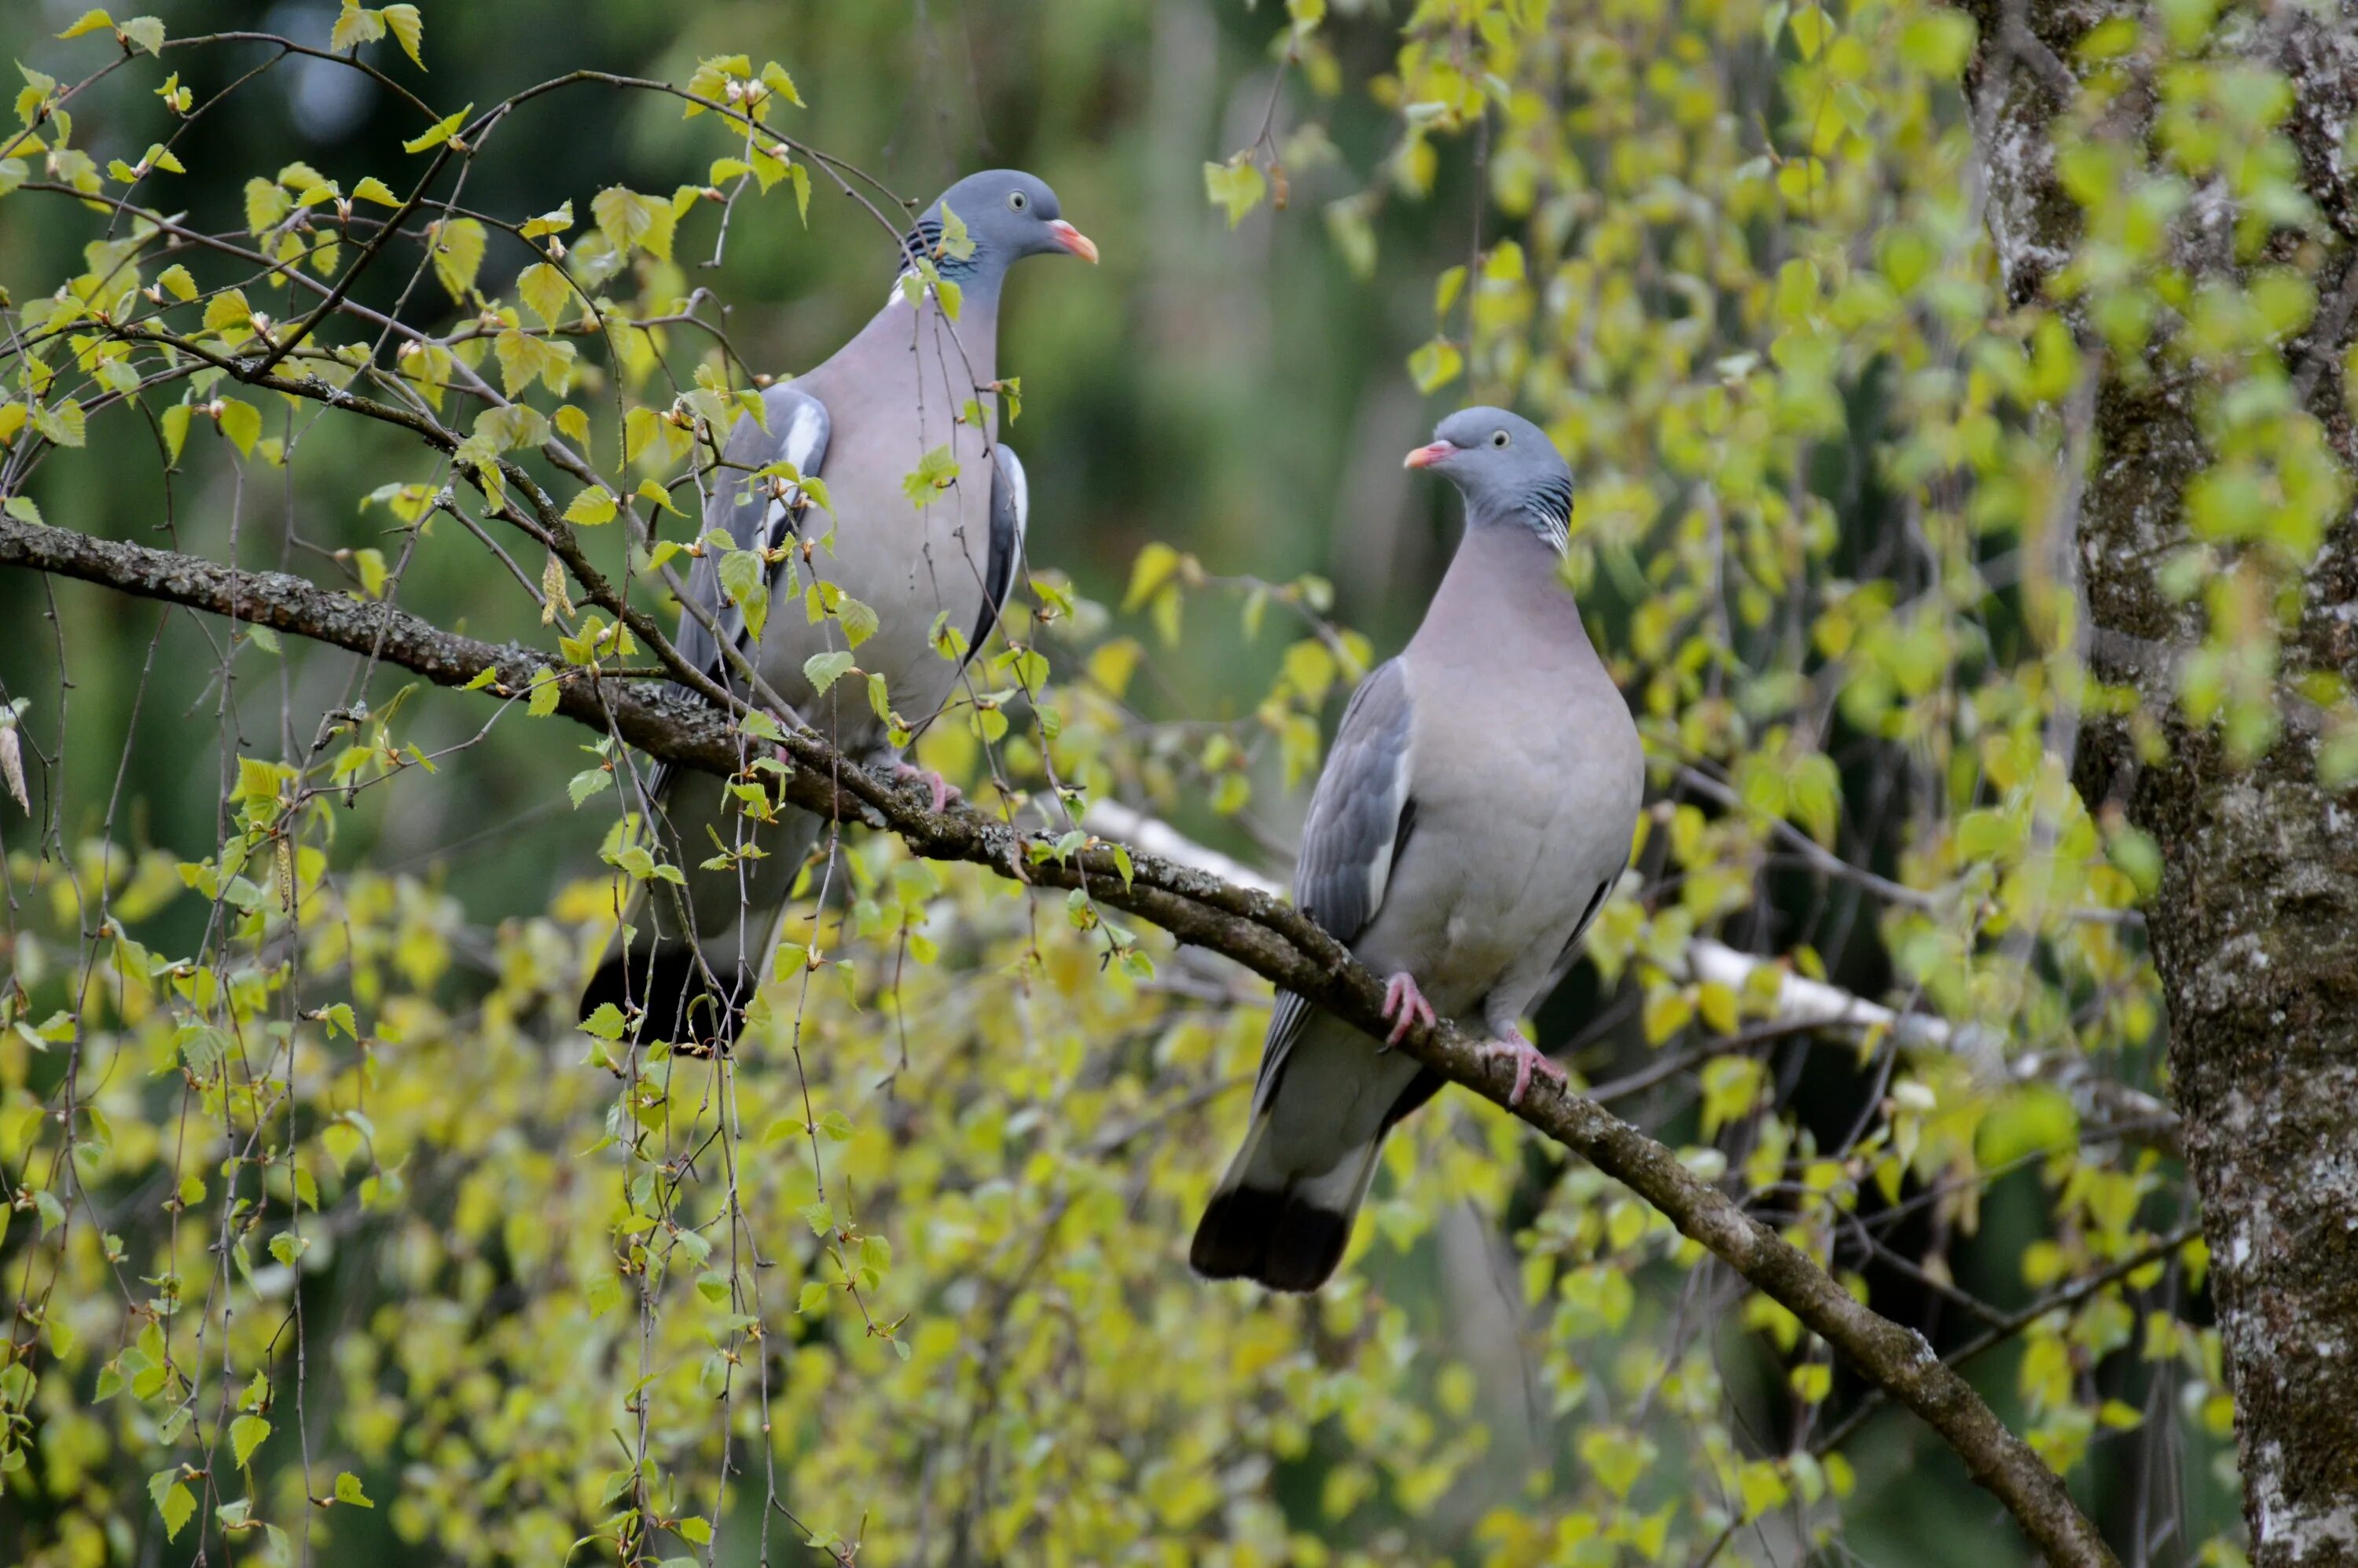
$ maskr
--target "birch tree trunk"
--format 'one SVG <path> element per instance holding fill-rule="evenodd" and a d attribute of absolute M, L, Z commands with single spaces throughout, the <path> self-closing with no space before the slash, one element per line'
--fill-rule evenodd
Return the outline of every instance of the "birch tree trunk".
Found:
<path fill-rule="evenodd" d="M 2163 744 L 2140 746 L 2136 726 L 2091 708 L 2082 722 L 2077 780 L 2093 811 L 2115 802 L 2159 845 L 2165 871 L 2147 918 L 2169 1008 L 2170 1072 L 2212 1256 L 2211 1283 L 2229 1361 L 2254 1563 L 2263 1565 L 2358 1563 L 2358 804 L 2317 782 L 2325 718 L 2292 692 L 2305 671 L 2358 676 L 2358 535 L 2347 503 L 2280 611 L 2283 738 L 2255 762 L 2237 766 L 2219 728 L 2188 724 L 2178 708 L 2183 672 L 2206 641 L 2205 596 L 2173 597 L 2162 568 L 2192 541 L 2185 506 L 2190 482 L 2214 460 L 2201 429 L 2209 373 L 2169 342 L 2180 318 L 2166 305 L 2145 351 L 2124 362 L 2094 342 L 2098 297 L 2059 276 L 2082 242 L 2082 210 L 2059 175 L 2058 139 L 2112 137 L 2160 160 L 2169 84 L 2165 71 L 2122 60 L 2134 83 L 2099 110 L 2079 100 L 2090 30 L 2110 18 L 2131 18 L 2148 40 L 2164 31 L 2166 5 L 1974 3 L 1983 41 L 1967 81 L 1988 179 L 1987 222 L 2014 300 L 2052 297 L 2101 366 L 2078 542 L 2094 674 L 2136 692 Z M 2309 6 L 2277 2 L 2227 9 L 2204 47 L 2212 61 L 2235 58 L 2282 76 L 2295 98 L 2280 126 L 2299 151 L 2299 182 L 2316 212 L 2238 260 L 2238 204 L 2223 181 L 2199 181 L 2172 221 L 2169 261 L 2195 289 L 2222 283 L 2241 293 L 2262 266 L 2293 268 L 2314 283 L 2315 316 L 2281 351 L 2291 397 L 2315 416 L 2345 471 L 2356 456 L 2344 384 L 2358 287 L 2358 174 L 2347 138 L 2358 101 L 2358 6 L 2342 0 Z"/>

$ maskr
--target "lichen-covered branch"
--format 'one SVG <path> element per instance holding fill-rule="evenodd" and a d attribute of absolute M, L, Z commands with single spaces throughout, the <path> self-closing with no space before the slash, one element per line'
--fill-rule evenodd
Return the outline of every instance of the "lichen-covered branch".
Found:
<path fill-rule="evenodd" d="M 2010 1512 L 2051 1563 L 2112 1564 L 2115 1558 L 2058 1477 L 1913 1331 L 1878 1316 L 1725 1194 L 1688 1170 L 1671 1150 L 1585 1098 L 1540 1087 L 1514 1113 L 1621 1182 L 1820 1336 L 1872 1384 L 1923 1419 Z M 1384 987 L 1323 929 L 1265 888 L 1245 887 L 1148 853 L 1131 854 L 1126 878 L 1109 844 L 1093 843 L 1065 858 L 1032 859 L 1034 838 L 965 807 L 933 813 L 923 787 L 889 785 L 835 754 L 817 737 L 788 731 L 782 745 L 794 768 L 783 787 L 794 804 L 835 816 L 876 822 L 926 859 L 970 862 L 1033 884 L 1087 888 L 1098 901 L 1151 921 L 1178 939 L 1218 951 L 1363 1027 L 1378 1028 Z M 0 517 L 0 564 L 75 578 L 374 656 L 448 687 L 469 687 L 486 669 L 509 698 L 525 692 L 546 658 L 518 645 L 497 646 L 445 632 L 385 602 L 362 602 L 283 574 L 260 574 L 50 526 Z M 722 716 L 574 668 L 562 674 L 555 710 L 677 764 L 729 775 L 741 768 L 740 743 Z M 1513 1075 L 1480 1054 L 1480 1042 L 1445 1022 L 1411 1033 L 1401 1048 L 1452 1080 L 1504 1106 Z"/>

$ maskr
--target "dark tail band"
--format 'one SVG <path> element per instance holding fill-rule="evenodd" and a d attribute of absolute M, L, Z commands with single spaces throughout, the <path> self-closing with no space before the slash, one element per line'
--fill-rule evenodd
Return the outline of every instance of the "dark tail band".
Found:
<path fill-rule="evenodd" d="M 1210 1279 L 1249 1278 L 1276 1291 L 1305 1292 L 1316 1290 L 1333 1276 L 1349 1239 L 1353 1213 L 1318 1207 L 1298 1186 L 1281 1192 L 1239 1185 L 1214 1195 L 1192 1241 L 1191 1264 L 1197 1272 Z"/>
<path fill-rule="evenodd" d="M 585 1018 L 607 1002 L 628 1014 L 634 1003 L 644 1014 L 637 1029 L 640 1038 L 725 1051 L 735 1039 L 755 986 L 739 966 L 708 971 L 693 948 L 683 944 L 660 944 L 650 951 L 610 957 L 593 974 L 581 999 L 580 1012 Z"/>

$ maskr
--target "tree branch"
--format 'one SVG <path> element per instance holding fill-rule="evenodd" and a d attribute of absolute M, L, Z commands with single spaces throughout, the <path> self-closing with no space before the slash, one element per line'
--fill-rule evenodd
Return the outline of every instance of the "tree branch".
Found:
<path fill-rule="evenodd" d="M 2001 1039 L 1976 1024 L 1955 1025 L 1941 1015 L 1895 1010 L 1833 985 L 1791 972 L 1771 959 L 1742 952 L 1708 936 L 1692 937 L 1674 973 L 1682 979 L 1723 984 L 1741 994 L 1750 991 L 1761 968 L 1776 970 L 1776 1000 L 1765 1023 L 1775 1028 L 1861 1035 L 1879 1027 L 1901 1051 L 1959 1055 L 1987 1081 L 2046 1081 L 2066 1090 L 2087 1121 L 2118 1129 L 2144 1145 L 2176 1153 L 2178 1116 L 2166 1103 L 2132 1087 L 2097 1076 L 2079 1055 L 2028 1052 L 2006 1061 Z M 1249 866 L 1196 842 L 1164 822 L 1120 803 L 1102 799 L 1090 802 L 1083 825 L 1100 834 L 1235 883 L 1278 894 L 1282 887 Z"/>
<path fill-rule="evenodd" d="M 1997 1497 L 2051 1563 L 2111 1567 L 2115 1560 L 2056 1476 L 1913 1331 L 1882 1318 L 1856 1301 L 1809 1258 L 1686 1168 L 1671 1151 L 1585 1098 L 1562 1094 L 1542 1081 L 1513 1113 L 1621 1182 L 1823 1338 L 1879 1390 L 1920 1416 L 1958 1454 L 1975 1481 Z M 1308 917 L 1265 889 L 1237 884 L 1152 854 L 1135 854 L 1126 880 L 1109 844 L 1094 840 L 1067 858 L 1032 860 L 1031 850 L 1049 843 L 961 806 L 936 814 L 923 787 L 890 785 L 837 754 L 815 735 L 788 731 L 781 746 L 793 766 L 783 791 L 795 805 L 828 816 L 879 823 L 927 860 L 968 861 L 1030 884 L 1087 889 L 1096 900 L 1152 922 L 1181 941 L 1215 949 L 1372 1033 L 1379 1031 L 1383 984 Z M 70 577 L 375 656 L 441 685 L 464 687 L 487 669 L 510 697 L 525 690 L 546 656 L 515 644 L 497 646 L 449 633 L 385 602 L 362 602 L 282 573 L 252 573 L 180 555 L 0 516 L 0 564 Z M 741 749 L 722 716 L 575 667 L 562 673 L 556 710 L 667 761 L 726 776 L 740 770 Z M 1481 1042 L 1445 1022 L 1412 1031 L 1400 1047 L 1413 1059 L 1503 1107 L 1514 1075 L 1481 1054 Z"/>

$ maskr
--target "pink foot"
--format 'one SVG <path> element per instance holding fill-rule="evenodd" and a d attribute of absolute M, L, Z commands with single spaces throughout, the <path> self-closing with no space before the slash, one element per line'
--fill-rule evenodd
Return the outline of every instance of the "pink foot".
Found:
<path fill-rule="evenodd" d="M 937 772 L 918 767 L 904 761 L 895 761 L 892 769 L 895 778 L 903 781 L 923 779 L 930 788 L 932 809 L 936 814 L 942 813 L 952 799 L 962 799 L 962 792 L 951 784 Z"/>
<path fill-rule="evenodd" d="M 1387 982 L 1381 1017 L 1395 1023 L 1386 1041 L 1387 1046 L 1397 1045 L 1419 1019 L 1429 1027 L 1435 1022 L 1435 1012 L 1411 975 L 1404 971 L 1392 974 Z"/>
<path fill-rule="evenodd" d="M 1513 1061 L 1516 1072 L 1515 1082 L 1508 1101 L 1509 1107 L 1519 1107 L 1524 1098 L 1534 1071 L 1561 1087 L 1569 1082 L 1566 1069 L 1552 1061 L 1533 1045 L 1517 1029 L 1509 1029 L 1503 1037 L 1481 1046 L 1482 1055 L 1492 1058 L 1506 1056 Z"/>

